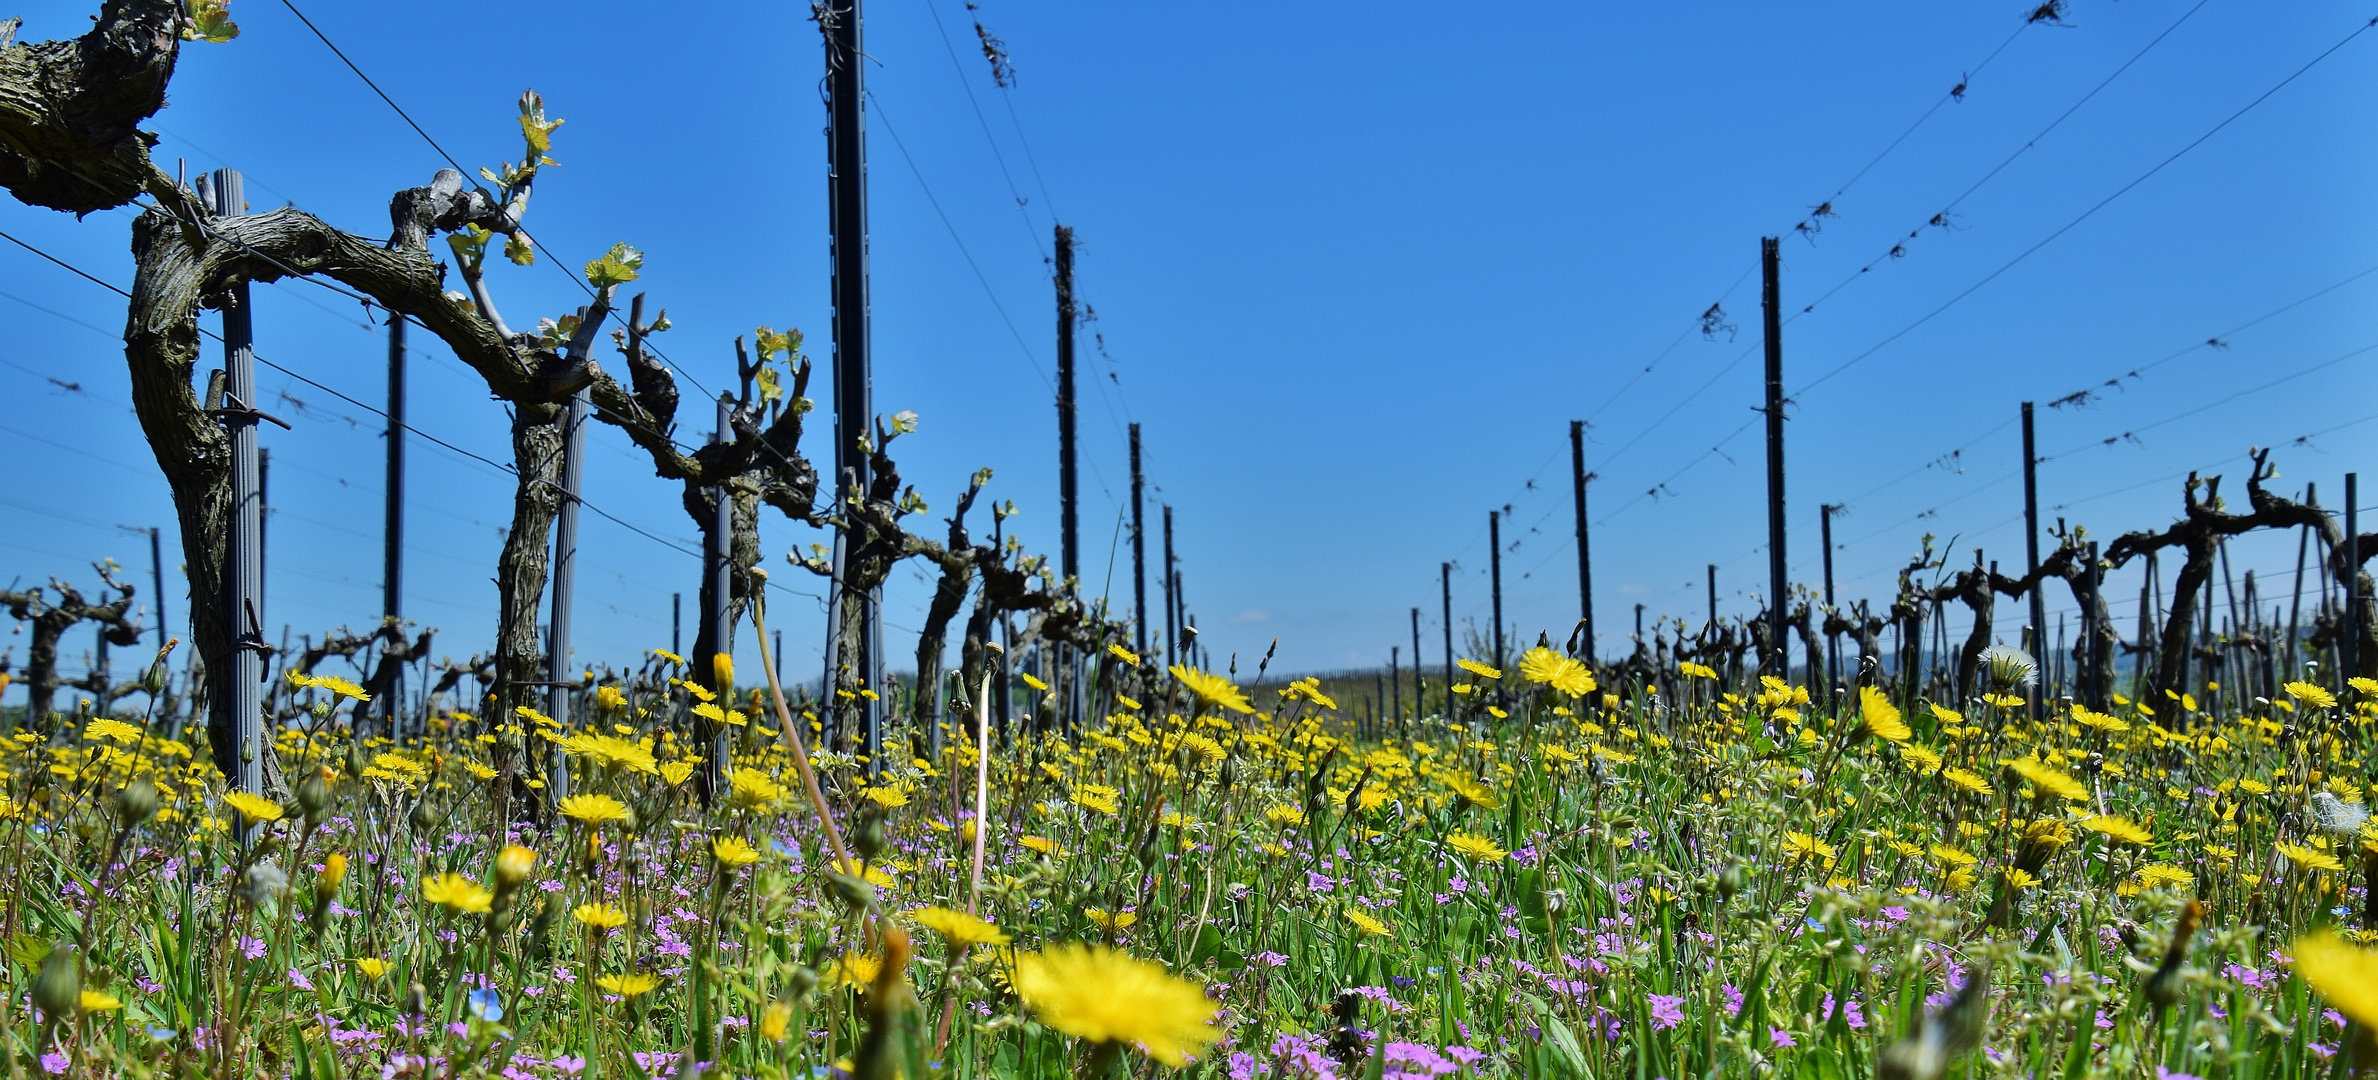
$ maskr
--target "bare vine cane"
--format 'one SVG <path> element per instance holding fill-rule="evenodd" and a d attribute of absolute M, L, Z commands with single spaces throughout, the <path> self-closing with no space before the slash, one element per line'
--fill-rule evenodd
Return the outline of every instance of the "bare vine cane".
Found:
<path fill-rule="evenodd" d="M 971 859 L 971 874 L 968 913 L 979 916 L 979 895 L 985 867 L 988 789 L 988 760 L 989 750 L 988 729 L 990 705 L 987 691 L 993 678 L 993 671 L 985 671 L 977 696 L 975 733 L 977 754 L 975 813 Z M 996 653 L 1004 652 L 997 643 L 986 643 L 985 648 Z"/>
<path fill-rule="evenodd" d="M 808 751 L 787 705 L 771 658 L 768 653 L 768 636 L 764 620 L 764 604 L 756 594 L 751 609 L 757 643 L 761 654 L 761 667 L 766 676 L 783 737 L 788 742 L 805 791 L 820 820 L 828 844 L 838 867 L 854 867 L 858 865 L 851 857 L 833 817 L 811 763 Z"/>
<path fill-rule="evenodd" d="M 970 887 L 967 913 L 979 916 L 980 889 L 985 865 L 987 823 L 989 687 L 995 673 L 987 670 L 979 686 L 974 712 L 977 758 L 975 812 L 973 823 Z M 954 990 L 948 994 L 936 1030 L 934 1053 L 938 1057 L 946 1052 L 958 1007 L 958 997 Z M 960 946 L 952 956 L 953 980 L 955 964 L 968 950 Z M 996 643 L 986 643 L 986 648 L 996 654 L 1002 651 Z"/>

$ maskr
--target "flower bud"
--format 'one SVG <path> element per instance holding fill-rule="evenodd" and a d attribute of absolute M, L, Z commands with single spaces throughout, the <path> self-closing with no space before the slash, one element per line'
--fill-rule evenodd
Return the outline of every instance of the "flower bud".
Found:
<path fill-rule="evenodd" d="M 417 832 L 426 833 L 436 828 L 442 819 L 442 815 L 437 807 L 428 799 L 424 798 L 416 804 L 408 816 L 409 822 Z"/>
<path fill-rule="evenodd" d="M 829 888 L 841 902 L 854 911 L 863 910 L 871 904 L 875 896 L 874 887 L 869 883 L 854 876 L 837 872 L 828 872 L 825 876 Z"/>
<path fill-rule="evenodd" d="M 1722 898 L 1729 901 L 1741 892 L 1746 885 L 1749 873 L 1747 867 L 1738 861 L 1728 864 L 1718 877 L 1717 887 Z"/>
<path fill-rule="evenodd" d="M 334 790 L 335 774 L 326 766 L 317 765 L 297 786 L 295 794 L 300 808 L 309 825 L 317 824 L 331 803 Z"/>
<path fill-rule="evenodd" d="M 537 858 L 537 854 L 534 850 L 518 845 L 508 845 L 496 856 L 494 877 L 497 893 L 507 893 L 518 888 L 527 878 Z"/>
<path fill-rule="evenodd" d="M 327 856 L 316 878 L 314 889 L 317 910 L 325 909 L 338 892 L 348 869 L 346 855 L 334 852 Z"/>
<path fill-rule="evenodd" d="M 872 861 L 884 851 L 888 843 L 883 826 L 883 813 L 880 807 L 869 806 L 859 817 L 852 842 L 855 852 L 863 859 Z"/>
<path fill-rule="evenodd" d="M 69 943 L 61 943 L 51 949 L 43 961 L 32 991 L 33 1002 L 45 1016 L 54 1020 L 72 1017 L 79 1007 L 82 984 L 80 958 L 75 946 Z"/>
<path fill-rule="evenodd" d="M 734 682 L 734 666 L 731 654 L 723 652 L 713 654 L 712 663 L 715 686 L 722 695 L 730 690 Z"/>
<path fill-rule="evenodd" d="M 118 792 L 116 798 L 116 807 L 122 827 L 129 829 L 145 822 L 157 813 L 159 806 L 159 793 L 153 781 L 146 775 L 135 779 Z"/>

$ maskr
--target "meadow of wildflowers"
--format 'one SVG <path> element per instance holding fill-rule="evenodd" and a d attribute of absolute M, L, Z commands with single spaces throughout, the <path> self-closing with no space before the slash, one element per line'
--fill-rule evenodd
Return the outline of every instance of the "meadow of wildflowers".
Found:
<path fill-rule="evenodd" d="M 2326 1077 L 2371 1063 L 2378 1012 L 2378 843 L 2366 762 L 2378 684 L 2357 678 L 2344 696 L 2305 682 L 2237 716 L 2123 702 L 2111 713 L 2060 702 L 2032 721 L 2019 656 L 1970 701 L 1914 701 L 1872 686 L 1826 695 L 1772 677 L 1731 689 L 1705 667 L 1659 686 L 1630 686 L 1542 646 L 1504 670 L 1467 660 L 1447 712 L 1361 738 L 1315 679 L 1251 693 L 1222 674 L 1146 662 L 1117 646 L 1098 659 L 1097 716 L 1074 730 L 989 730 L 979 703 L 957 703 L 938 754 L 923 737 L 874 761 L 825 745 L 815 706 L 657 652 L 641 669 L 590 678 L 583 724 L 443 712 L 416 738 L 354 737 L 365 691 L 337 677 L 294 676 L 298 713 L 273 744 L 285 795 L 229 794 L 207 756 L 134 715 L 66 717 L 9 739 L 6 815 L 10 1075 L 287 1077 L 1056 1076 L 1403 1077 L 1967 1076 Z M 692 748 L 697 713 L 724 720 L 727 759 L 715 776 Z"/>

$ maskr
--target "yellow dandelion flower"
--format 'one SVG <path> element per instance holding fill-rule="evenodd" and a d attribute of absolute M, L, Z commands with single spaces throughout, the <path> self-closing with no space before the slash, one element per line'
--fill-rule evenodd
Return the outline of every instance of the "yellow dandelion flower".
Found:
<path fill-rule="evenodd" d="M 607 903 L 596 902 L 579 905 L 573 909 L 573 918 L 579 923 L 597 931 L 607 932 L 625 925 L 630 917 L 623 909 Z"/>
<path fill-rule="evenodd" d="M 764 1011 L 759 1028 L 762 1037 L 772 1042 L 782 1042 L 788 1033 L 790 1022 L 794 1014 L 794 1007 L 792 1003 L 784 1001 L 770 1002 Z"/>
<path fill-rule="evenodd" d="M 692 761 L 678 760 L 659 765 L 659 774 L 664 781 L 671 786 L 679 786 L 691 777 L 696 767 Z"/>
<path fill-rule="evenodd" d="M 83 739 L 109 738 L 126 745 L 139 742 L 143 736 L 141 729 L 125 722 L 106 717 L 94 718 L 83 730 Z"/>
<path fill-rule="evenodd" d="M 1482 862 L 1496 862 L 1506 857 L 1507 852 L 1486 838 L 1463 832 L 1453 832 L 1446 837 L 1445 843 L 1448 848 L 1469 858 Z"/>
<path fill-rule="evenodd" d="M 762 854 L 754 847 L 739 836 L 718 836 L 711 841 L 711 849 L 714 859 L 723 866 L 730 868 L 740 867 L 758 861 Z"/>
<path fill-rule="evenodd" d="M 2084 725 L 2097 730 L 2115 734 L 2127 732 L 2131 729 L 2128 723 L 2110 714 L 2100 713 L 2081 705 L 2076 704 L 2071 711 L 2072 719 Z"/>
<path fill-rule="evenodd" d="M 750 810 L 764 809 L 784 795 L 784 788 L 765 772 L 751 768 L 735 768 L 729 776 L 730 803 L 739 808 Z"/>
<path fill-rule="evenodd" d="M 1136 654 L 1119 644 L 1110 643 L 1107 647 L 1107 653 L 1114 658 L 1127 665 L 1135 667 L 1139 665 L 1141 658 Z"/>
<path fill-rule="evenodd" d="M 1246 695 L 1225 677 L 1180 665 L 1174 665 L 1170 670 L 1173 676 L 1205 704 L 1241 714 L 1252 714 L 1255 710 Z"/>
<path fill-rule="evenodd" d="M 246 824 L 277 821 L 284 816 L 284 810 L 276 801 L 262 796 L 240 791 L 228 791 L 223 796 L 223 801 L 236 811 Z"/>
<path fill-rule="evenodd" d="M 937 932 L 952 949 L 968 948 L 979 945 L 1008 945 L 1013 938 L 995 925 L 972 914 L 944 907 L 933 906 L 912 909 L 906 914 L 920 925 Z"/>
<path fill-rule="evenodd" d="M 844 985 L 864 987 L 870 986 L 875 982 L 883 963 L 882 957 L 862 954 L 847 954 L 832 963 L 831 981 Z"/>
<path fill-rule="evenodd" d="M 640 973 L 608 974 L 597 979 L 597 984 L 602 990 L 628 1000 L 632 1000 L 661 986 L 661 980 L 651 975 Z"/>
<path fill-rule="evenodd" d="M 1811 858 L 1829 861 L 1835 857 L 1835 848 L 1810 834 L 1794 831 L 1786 831 L 1783 853 L 1796 859 Z"/>
<path fill-rule="evenodd" d="M 559 803 L 559 810 L 564 816 L 591 826 L 595 826 L 626 819 L 629 814 L 628 808 L 618 800 L 597 792 L 566 797 Z"/>
<path fill-rule="evenodd" d="M 2168 864 L 2156 863 L 2141 867 L 2136 875 L 2142 886 L 2149 888 L 2171 887 L 2183 891 L 2193 889 L 2196 879 L 2191 872 Z"/>
<path fill-rule="evenodd" d="M 1900 755 L 1902 762 L 1908 764 L 1920 774 L 1929 775 L 1940 770 L 1943 764 L 1943 760 L 1938 753 L 1920 745 L 1912 743 L 1902 744 Z"/>
<path fill-rule="evenodd" d="M 2017 890 L 2024 890 L 2037 886 L 2041 880 L 2034 874 L 2020 868 L 2015 868 L 2007 871 L 2005 875 L 2006 884 Z"/>
<path fill-rule="evenodd" d="M 1460 773 L 1449 770 L 1438 774 L 1437 778 L 1464 802 L 1485 810 L 1501 809 L 1503 802 L 1492 788 Z"/>
<path fill-rule="evenodd" d="M 589 759 L 607 768 L 620 768 L 651 775 L 658 775 L 658 763 L 650 748 L 641 742 L 617 736 L 580 733 L 569 737 L 561 742 L 562 749 L 571 755 Z"/>
<path fill-rule="evenodd" d="M 493 893 L 459 873 L 446 873 L 423 879 L 422 887 L 423 897 L 427 902 L 445 907 L 456 914 L 483 914 L 489 912 L 493 899 Z"/>
<path fill-rule="evenodd" d="M 2044 794 L 2056 795 L 2072 801 L 2086 801 L 2089 797 L 2088 790 L 2068 773 L 2032 758 L 2002 759 L 2001 764 L 2009 768 Z"/>
<path fill-rule="evenodd" d="M 1477 676 L 1488 679 L 1500 679 L 1503 674 L 1500 670 L 1468 658 L 1463 658 L 1458 661 L 1458 667 Z"/>
<path fill-rule="evenodd" d="M 2152 844 L 2153 838 L 2149 831 L 2122 817 L 2107 815 L 2093 815 L 2079 822 L 2083 828 L 2103 834 L 2113 839 L 2141 845 Z"/>
<path fill-rule="evenodd" d="M 1934 844 L 1928 850 L 1931 855 L 1946 865 L 1961 866 L 1972 866 L 1978 861 L 1976 856 L 1957 848 L 1944 844 Z"/>
<path fill-rule="evenodd" d="M 1091 1042 L 1135 1045 L 1162 1064 L 1177 1067 L 1222 1036 L 1212 1022 L 1217 1007 L 1197 984 L 1171 976 L 1162 966 L 1105 947 L 1070 944 L 1018 957 L 1013 980 L 1016 992 L 1044 1025 Z"/>
<path fill-rule="evenodd" d="M 2295 700 L 2320 708 L 2333 708 L 2336 704 L 2336 697 L 2328 689 L 2309 682 L 2296 681 L 2285 684 L 2284 689 Z"/>
<path fill-rule="evenodd" d="M 394 967 L 389 961 L 376 957 L 363 957 L 352 960 L 354 967 L 368 978 L 376 979 L 384 975 Z"/>
<path fill-rule="evenodd" d="M 103 1013 L 115 1011 L 123 1007 L 123 1001 L 115 995 L 106 991 L 86 988 L 80 991 L 79 1000 L 79 1009 L 83 1014 Z"/>
<path fill-rule="evenodd" d="M 1598 688 L 1590 668 L 1581 662 L 1543 646 L 1529 648 L 1520 658 L 1519 669 L 1523 678 L 1534 684 L 1545 685 L 1572 698 L 1580 698 Z"/>
<path fill-rule="evenodd" d="M 1860 689 L 1860 733 L 1896 743 L 1903 743 L 1912 737 L 1912 731 L 1905 722 L 1900 711 L 1880 689 L 1869 686 Z"/>
<path fill-rule="evenodd" d="M 1942 770 L 1940 775 L 1958 789 L 1985 796 L 1992 794 L 1993 790 L 1985 778 L 1969 770 L 1954 767 Z"/>
<path fill-rule="evenodd" d="M 1347 919 L 1365 936 L 1380 937 L 1392 936 L 1392 931 L 1385 923 L 1358 908 L 1348 907 L 1344 912 Z"/>
<path fill-rule="evenodd" d="M 1109 933 L 1129 928 L 1138 921 L 1138 913 L 1130 911 L 1111 913 L 1101 908 L 1092 907 L 1085 909 L 1084 914 L 1093 923 Z"/>
<path fill-rule="evenodd" d="M 1018 842 L 1025 847 L 1046 856 L 1055 857 L 1064 854 L 1063 849 L 1053 841 L 1047 838 L 1033 835 L 1027 835 L 1020 838 Z"/>
<path fill-rule="evenodd" d="M 2284 842 L 2276 844 L 2277 851 L 2299 866 L 2314 870 L 2339 871 L 2344 869 L 2343 864 L 2330 853 L 2313 848 Z"/>
<path fill-rule="evenodd" d="M 2339 1012 L 2363 1025 L 2378 1026 L 2378 952 L 2349 945 L 2337 938 L 2333 932 L 2324 932 L 2294 941 L 2289 950 L 2294 957 L 2296 973 Z"/>
<path fill-rule="evenodd" d="M 358 685 L 346 679 L 336 676 L 317 676 L 310 682 L 313 686 L 333 692 L 337 696 L 344 697 L 359 701 L 371 701 L 371 695 Z"/>

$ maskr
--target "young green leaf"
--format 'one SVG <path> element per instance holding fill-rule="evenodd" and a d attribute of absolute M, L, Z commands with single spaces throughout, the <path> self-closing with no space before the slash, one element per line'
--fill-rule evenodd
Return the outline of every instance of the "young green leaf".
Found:
<path fill-rule="evenodd" d="M 476 224 L 471 224 L 450 234 L 447 239 L 458 260 L 462 261 L 468 269 L 475 271 L 484 260 L 486 248 L 493 235 L 491 231 Z"/>
<path fill-rule="evenodd" d="M 610 288 L 638 279 L 643 258 L 642 253 L 624 243 L 614 245 L 605 255 L 587 264 L 584 269 L 586 280 L 597 289 Z"/>
<path fill-rule="evenodd" d="M 532 89 L 522 95 L 519 104 L 519 121 L 532 162 L 549 152 L 551 148 L 551 133 L 565 122 L 560 119 L 546 120 L 542 98 Z"/>
<path fill-rule="evenodd" d="M 187 21 L 180 33 L 183 40 L 224 43 L 239 37 L 240 29 L 229 17 L 227 0 L 185 0 L 184 4 Z"/>

